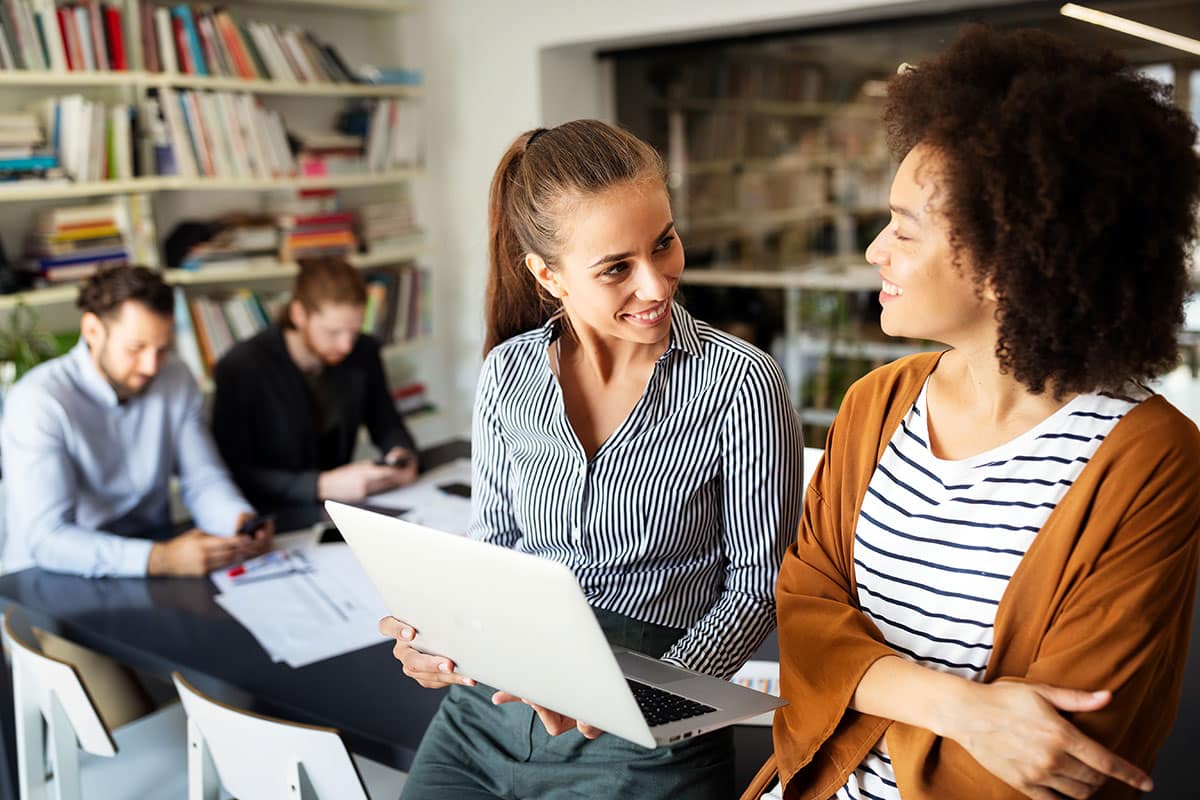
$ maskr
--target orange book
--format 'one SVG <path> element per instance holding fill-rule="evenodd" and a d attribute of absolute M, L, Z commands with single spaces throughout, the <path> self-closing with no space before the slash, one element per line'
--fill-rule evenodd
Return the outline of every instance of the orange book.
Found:
<path fill-rule="evenodd" d="M 206 369 L 210 375 L 215 364 L 214 353 L 207 328 L 205 317 L 195 299 L 189 298 L 187 302 L 191 314 L 197 340 Z"/>
<path fill-rule="evenodd" d="M 120 229 L 111 224 L 86 227 L 59 228 L 50 238 L 55 243 L 95 238 L 102 238 L 120 235 Z"/>
<path fill-rule="evenodd" d="M 213 19 L 218 33 L 223 41 L 240 77 L 247 79 L 256 79 L 258 76 L 241 40 L 236 27 L 226 11 L 219 11 L 213 14 Z"/>

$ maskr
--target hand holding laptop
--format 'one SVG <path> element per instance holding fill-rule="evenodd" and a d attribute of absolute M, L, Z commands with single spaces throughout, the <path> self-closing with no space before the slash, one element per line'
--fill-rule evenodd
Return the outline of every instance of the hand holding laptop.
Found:
<path fill-rule="evenodd" d="M 495 705 L 511 702 L 522 702 L 534 709 L 548 733 L 552 736 L 556 736 L 577 728 L 586 739 L 595 739 L 605 732 L 601 729 L 587 724 L 566 715 L 551 710 L 504 691 L 498 691 L 493 694 L 492 701 Z"/>
<path fill-rule="evenodd" d="M 413 647 L 411 643 L 416 638 L 417 630 L 394 617 L 389 616 L 380 620 L 378 628 L 382 635 L 397 640 L 393 650 L 393 655 L 403 666 L 404 673 L 415 680 L 424 688 L 443 688 L 456 684 L 467 686 L 475 686 L 475 680 L 456 674 L 454 662 L 447 658 L 423 653 Z"/>
<path fill-rule="evenodd" d="M 455 673 L 453 661 L 448 658 L 421 653 L 409 644 L 415 639 L 416 633 L 415 629 L 394 617 L 381 618 L 378 628 L 381 634 L 397 641 L 392 654 L 403 665 L 404 673 L 424 688 L 444 688 L 455 684 L 474 686 L 476 681 Z M 603 730 L 528 701 L 516 695 L 498 690 L 491 699 L 495 705 L 511 702 L 522 702 L 534 709 L 549 734 L 555 736 L 576 728 L 588 739 L 599 738 Z"/>

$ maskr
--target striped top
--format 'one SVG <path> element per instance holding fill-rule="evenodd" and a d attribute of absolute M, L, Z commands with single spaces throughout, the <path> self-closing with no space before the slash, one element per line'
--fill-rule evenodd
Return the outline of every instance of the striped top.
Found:
<path fill-rule="evenodd" d="M 663 658 L 698 671 L 727 678 L 743 664 L 775 624 L 774 584 L 783 555 L 794 538 L 800 517 L 802 451 L 799 424 L 778 365 L 765 353 L 690 316 L 681 306 L 673 305 L 669 345 L 655 365 L 644 392 L 630 414 L 589 460 L 568 421 L 559 384 L 549 365 L 548 347 L 562 331 L 556 321 L 508 340 L 492 350 L 483 365 L 473 418 L 472 537 L 558 561 L 572 569 L 591 605 L 649 623 L 687 630 Z"/>
<path fill-rule="evenodd" d="M 950 461 L 937 458 L 930 452 L 926 415 L 927 382 L 889 443 L 871 479 L 860 510 L 854 545 L 854 562 L 859 604 L 895 651 L 918 664 L 973 680 L 982 680 L 992 648 L 997 607 L 1011 577 L 1035 537 L 1111 429 L 1136 403 L 1132 400 L 1094 394 L 1078 396 L 1030 430 L 1003 445 L 967 459 Z M 897 800 L 901 798 L 883 738 L 835 797 L 859 800 Z"/>

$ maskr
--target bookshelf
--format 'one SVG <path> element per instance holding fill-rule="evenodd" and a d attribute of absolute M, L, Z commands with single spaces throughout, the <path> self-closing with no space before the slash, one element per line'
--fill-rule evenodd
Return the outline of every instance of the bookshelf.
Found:
<path fill-rule="evenodd" d="M 864 263 L 863 250 L 889 217 L 888 196 L 894 171 L 881 123 L 881 82 L 895 66 L 847 56 L 843 49 L 764 39 L 758 42 L 715 42 L 683 50 L 638 50 L 615 58 L 618 120 L 657 147 L 667 161 L 674 218 L 689 259 L 680 290 L 693 313 L 757 344 L 780 360 L 794 404 L 800 409 L 808 445 L 820 445 L 843 391 L 845 377 L 926 347 L 923 343 L 884 340 L 868 323 L 879 287 L 878 272 Z"/>
<path fill-rule="evenodd" d="M 139 249 L 130 244 L 130 260 L 159 266 L 167 233 L 180 221 L 221 215 L 235 209 L 251 214 L 271 213 L 281 199 L 336 190 L 340 209 L 354 209 L 414 196 L 410 188 L 424 176 L 419 125 L 414 122 L 412 147 L 400 154 L 390 149 L 377 161 L 367 145 L 381 130 L 394 141 L 393 124 L 399 112 L 416 121 L 425 91 L 418 78 L 398 56 L 406 17 L 418 4 L 396 0 L 230 0 L 221 6 L 189 4 L 209 73 L 202 75 L 188 39 L 170 36 L 165 46 L 154 12 L 172 14 L 181 4 L 162 0 L 108 0 L 99 10 L 114 9 L 119 14 L 125 69 L 52 69 L 50 49 L 41 50 L 41 68 L 0 69 L 0 102 L 13 111 L 33 109 L 46 97 L 78 96 L 109 108 L 126 107 L 142 126 L 155 121 L 146 115 L 148 99 L 158 100 L 160 121 L 171 127 L 163 103 L 191 94 L 211 104 L 194 123 L 185 105 L 178 137 L 167 142 L 177 152 L 182 146 L 199 165 L 200 137 L 212 151 L 214 165 L 218 146 L 229 169 L 161 174 L 158 153 L 149 145 L 152 126 L 134 127 L 126 146 L 140 167 L 121 179 L 90 180 L 67 177 L 0 182 L 0 229 L 11 261 L 20 260 L 24 235 L 38 215 L 50 209 L 125 197 L 144 208 L 152 238 L 140 252 L 152 254 L 152 260 L 137 257 Z M 239 290 L 282 291 L 298 271 L 297 263 L 275 256 L 255 256 L 209 264 L 197 270 L 165 269 L 163 277 L 189 297 L 230 297 Z M 292 140 L 291 171 L 243 168 L 266 150 L 235 156 L 230 148 L 251 144 L 250 124 L 225 112 L 221 95 L 276 114 Z M 0 323 L 21 303 L 35 310 L 47 329 L 66 329 L 76 317 L 77 285 L 54 284 L 0 298 Z M 366 115 L 357 130 L 364 142 L 359 162 L 344 155 L 316 156 L 327 163 L 314 171 L 306 131 L 330 130 L 341 115 Z M 348 256 L 365 273 L 414 265 L 429 254 L 424 238 L 416 231 L 411 236 L 389 238 L 386 245 Z M 385 365 L 411 381 L 415 364 L 428 363 L 432 337 L 424 332 L 384 346 Z M 100 40 L 118 35 L 101 26 L 88 28 L 80 15 L 75 42 L 81 47 L 93 45 L 88 58 L 100 64 Z M 269 30 L 285 58 L 274 61 L 250 28 Z M 375 64 L 385 74 L 362 77 L 352 72 L 363 61 Z M 111 139 L 115 123 L 108 123 L 107 175 L 114 175 Z M 375 127 L 378 108 L 391 110 L 385 128 Z M 324 44 L 336 49 L 348 59 L 321 56 Z M 232 20 L 237 32 L 226 39 L 221 19 Z M 107 59 L 115 66 L 114 38 L 107 39 Z M 64 35 L 71 16 L 56 22 Z M 93 0 L 73 3 L 87 13 Z M 436 414 L 422 428 L 439 427 Z M 0 12 L 0 26 L 12 18 Z M 211 138 L 216 124 L 221 141 Z"/>

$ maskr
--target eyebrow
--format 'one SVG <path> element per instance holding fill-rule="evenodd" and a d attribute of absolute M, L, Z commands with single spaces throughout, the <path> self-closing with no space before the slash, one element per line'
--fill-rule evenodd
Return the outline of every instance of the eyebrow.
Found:
<path fill-rule="evenodd" d="M 919 222 L 920 221 L 916 213 L 904 207 L 893 205 L 889 205 L 889 210 L 894 214 L 905 217 L 915 222 Z"/>
<path fill-rule="evenodd" d="M 590 269 L 597 267 L 610 262 L 622 260 L 633 256 L 634 252 L 625 252 L 621 253 L 607 255 L 602 257 L 588 267 Z M 673 220 L 669 222 L 655 238 L 655 242 L 661 239 L 675 226 Z"/>

